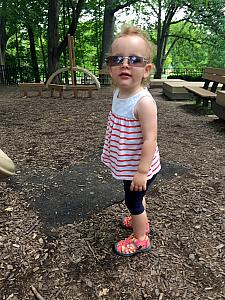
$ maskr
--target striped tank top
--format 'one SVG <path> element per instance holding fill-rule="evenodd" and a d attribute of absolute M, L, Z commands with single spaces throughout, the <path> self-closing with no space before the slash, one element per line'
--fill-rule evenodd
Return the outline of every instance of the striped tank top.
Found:
<path fill-rule="evenodd" d="M 149 101 L 153 101 L 155 102 L 151 95 L 146 88 L 133 96 L 125 99 L 118 98 L 119 90 L 116 89 L 113 96 L 112 108 L 108 116 L 107 126 L 104 145 L 101 160 L 110 169 L 114 178 L 124 180 L 132 180 L 137 170 L 141 156 L 143 138 L 140 121 L 134 116 L 134 109 L 139 100 L 144 96 L 149 96 Z M 152 178 L 155 174 L 159 172 L 161 168 L 158 146 L 156 146 L 155 154 L 148 173 L 147 178 L 148 179 Z"/>

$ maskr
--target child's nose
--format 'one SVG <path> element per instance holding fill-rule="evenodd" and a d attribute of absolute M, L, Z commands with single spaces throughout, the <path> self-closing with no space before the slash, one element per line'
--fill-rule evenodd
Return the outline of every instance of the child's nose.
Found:
<path fill-rule="evenodd" d="M 123 64 L 122 65 L 123 67 L 127 67 L 129 65 L 129 61 L 127 57 L 126 56 L 123 60 Z"/>

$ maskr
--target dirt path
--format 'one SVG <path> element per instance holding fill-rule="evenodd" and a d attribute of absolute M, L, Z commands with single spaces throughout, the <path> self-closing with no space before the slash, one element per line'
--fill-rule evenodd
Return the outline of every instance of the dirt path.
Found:
<path fill-rule="evenodd" d="M 83 221 L 74 214 L 60 223 L 57 214 L 53 214 L 55 202 L 51 195 L 46 209 L 43 195 L 48 195 L 49 187 L 54 187 L 57 195 L 57 183 L 67 187 L 62 190 L 68 190 L 68 200 L 74 189 L 72 179 L 79 176 L 72 172 L 79 170 L 78 174 L 84 174 L 85 186 L 80 182 L 80 189 L 87 191 L 87 177 L 89 166 L 100 186 L 107 186 L 111 179 L 103 168 L 95 169 L 97 159 L 101 150 L 105 127 L 106 116 L 111 102 L 110 91 L 100 91 L 93 100 L 82 98 L 74 99 L 70 97 L 64 100 L 48 98 L 47 93 L 42 99 L 36 97 L 21 99 L 17 89 L 0 89 L 0 138 L 1 148 L 14 160 L 18 172 L 16 177 L 0 184 L 0 294 L 2 299 L 34 299 L 30 290 L 31 283 L 35 286 L 46 300 L 67 299 L 83 300 L 90 299 L 166 299 L 213 299 L 217 300 L 225 298 L 225 261 L 224 257 L 225 241 L 225 206 L 224 202 L 225 156 L 225 124 L 215 118 L 197 114 L 192 107 L 183 102 L 165 102 L 159 90 L 152 90 L 159 109 L 159 144 L 164 171 L 148 197 L 148 211 L 152 224 L 155 228 L 152 253 L 127 259 L 115 256 L 111 249 L 112 243 L 123 237 L 127 237 L 127 232 L 118 225 L 120 215 L 124 210 L 123 204 L 112 204 L 120 198 L 115 199 L 112 192 L 108 193 L 108 203 L 103 203 L 107 198 L 103 187 L 96 212 Z M 74 212 L 73 201 L 67 201 L 63 205 L 64 212 Z M 54 219 L 50 226 L 45 226 L 49 215 Z M 70 174 L 74 174 L 62 184 L 63 175 Z"/>

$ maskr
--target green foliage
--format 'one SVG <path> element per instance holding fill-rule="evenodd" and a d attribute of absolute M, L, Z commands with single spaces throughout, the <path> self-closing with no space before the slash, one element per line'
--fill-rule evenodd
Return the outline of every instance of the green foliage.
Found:
<path fill-rule="evenodd" d="M 205 66 L 224 67 L 225 44 L 225 40 L 218 36 L 213 32 L 209 30 L 206 30 L 205 26 L 201 25 L 196 25 L 189 23 L 183 28 L 182 27 L 182 22 L 172 26 L 170 34 L 171 38 L 169 41 L 168 48 L 175 37 L 180 36 L 180 37 L 172 49 L 170 56 L 171 60 L 170 64 L 176 68 L 186 68 L 190 67 L 192 68 L 196 67 L 200 68 Z M 181 29 L 183 30 L 180 32 Z"/>
<path fill-rule="evenodd" d="M 96 49 L 100 47 L 99 40 L 96 36 L 97 35 L 96 28 L 97 27 L 100 31 L 102 27 L 102 22 L 97 22 L 97 23 L 91 20 L 85 22 L 79 23 L 76 34 L 75 50 L 76 64 L 83 67 L 91 70 L 95 70 L 98 69 L 98 57 Z"/>
<path fill-rule="evenodd" d="M 182 16 L 176 15 L 176 21 L 180 18 L 188 18 L 191 20 L 184 26 L 185 21 L 170 25 L 168 42 L 165 50 L 168 51 L 174 40 L 177 39 L 165 61 L 165 67 L 179 68 L 212 66 L 225 67 L 224 59 L 225 55 L 225 17 L 224 12 L 225 4 L 225 0 L 190 0 L 186 1 L 182 0 L 161 0 L 163 15 L 169 10 L 174 8 L 178 12 L 182 12 Z M 42 36 L 44 51 L 44 58 L 47 59 L 47 44 L 48 46 L 47 33 L 48 20 L 47 11 L 48 1 L 38 0 L 22 0 L 18 1 L 8 0 L 0 0 L 0 18 L 6 18 L 6 30 L 9 37 L 6 52 L 7 63 L 12 64 L 18 63 L 18 57 L 23 65 L 31 66 L 31 62 L 27 26 L 31 26 L 34 32 L 36 50 L 39 66 L 43 69 L 43 59 L 40 41 L 40 36 Z M 84 8 L 82 12 L 82 17 L 79 21 L 75 38 L 75 50 L 76 64 L 91 70 L 96 70 L 98 66 L 101 48 L 101 41 L 103 26 L 103 17 L 105 5 L 105 0 L 86 0 Z M 125 19 L 128 23 L 139 25 L 144 29 L 148 31 L 153 43 L 157 44 L 157 37 L 158 21 L 157 16 L 159 0 L 150 0 L 148 1 L 133 1 L 133 5 L 123 9 L 122 12 L 127 14 L 133 11 L 133 19 L 128 20 L 124 18 L 121 23 L 116 22 L 118 29 L 123 21 Z M 75 5 L 78 1 L 60 0 L 60 15 L 59 22 L 60 40 L 63 39 L 69 27 L 72 15 L 71 2 Z M 121 5 L 125 4 L 127 1 L 112 0 L 113 7 L 117 8 Z M 16 31 L 18 35 L 19 53 L 19 58 L 16 53 Z M 62 55 L 60 62 L 63 67 L 65 63 Z M 69 65 L 68 50 L 66 64 Z M 63 2 L 66 6 L 63 11 Z"/>
<path fill-rule="evenodd" d="M 165 68 L 186 68 L 190 67 L 194 68 L 198 67 L 211 66 L 224 67 L 224 52 L 225 46 L 224 42 L 225 38 L 224 30 L 225 26 L 225 0 L 214 1 L 212 0 L 190 0 L 186 1 L 180 0 L 163 0 L 159 2 L 158 0 L 149 0 L 149 6 L 140 3 L 144 9 L 142 10 L 143 16 L 136 23 L 142 26 L 141 22 L 144 20 L 149 26 L 144 25 L 149 31 L 152 41 L 157 42 L 159 25 L 159 3 L 161 3 L 161 28 L 160 35 L 162 32 L 163 26 L 167 24 L 167 18 L 164 18 L 166 13 L 168 18 L 170 12 L 173 17 L 168 27 L 168 31 L 164 36 L 166 43 L 165 54 L 162 52 L 157 54 L 162 56 L 157 58 L 164 62 Z M 179 22 L 182 18 L 184 20 Z M 163 38 L 163 34 L 160 38 Z"/>
<path fill-rule="evenodd" d="M 204 30 L 199 27 L 194 26 L 190 23 L 180 32 L 182 25 L 178 23 L 171 28 L 171 33 L 170 33 L 173 38 L 169 41 L 168 47 L 175 37 L 180 37 L 172 49 L 170 54 L 171 58 L 171 65 L 176 68 L 200 67 L 204 67 L 208 62 L 208 45 L 204 44 L 203 41 L 205 38 L 205 34 Z"/>

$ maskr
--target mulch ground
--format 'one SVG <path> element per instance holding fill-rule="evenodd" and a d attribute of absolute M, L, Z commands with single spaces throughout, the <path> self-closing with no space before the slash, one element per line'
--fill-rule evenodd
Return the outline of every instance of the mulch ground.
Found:
<path fill-rule="evenodd" d="M 157 181 L 147 198 L 148 212 L 152 225 L 152 252 L 130 258 L 117 257 L 112 250 L 112 243 L 129 235 L 119 224 L 120 215 L 126 213 L 123 202 L 104 206 L 104 192 L 99 195 L 99 207 L 86 218 L 78 218 L 74 215 L 74 221 L 48 224 L 48 218 L 43 218 L 44 210 L 39 209 L 35 202 L 39 192 L 49 188 L 49 182 L 57 187 L 55 179 L 75 168 L 85 169 L 88 177 L 94 174 L 99 181 L 97 187 L 102 185 L 108 177 L 104 166 L 97 171 L 88 167 L 101 153 L 107 113 L 111 102 L 111 89 L 105 89 L 95 93 L 93 99 L 82 97 L 75 99 L 70 95 L 66 95 L 66 99 L 50 98 L 47 93 L 42 97 L 21 98 L 17 88 L 0 88 L 0 148 L 11 157 L 17 168 L 17 175 L 11 179 L 0 182 L 0 298 L 4 300 L 34 299 L 34 294 L 29 287 L 33 286 L 45 300 L 128 299 L 170 300 L 177 299 L 213 299 L 217 300 L 225 299 L 225 199 L 225 123 L 212 116 L 202 114 L 189 102 L 166 101 L 159 90 L 151 90 L 158 106 L 159 131 L 158 140 L 162 161 L 167 171 Z M 68 187 L 70 193 L 78 187 L 71 183 Z M 42 208 L 45 208 L 45 200 L 42 196 Z M 83 190 L 87 187 L 80 184 L 79 189 Z M 90 180 L 89 188 L 96 183 Z M 47 206 L 45 210 L 50 211 L 51 207 Z M 108 193 L 113 198 L 113 193 Z"/>

